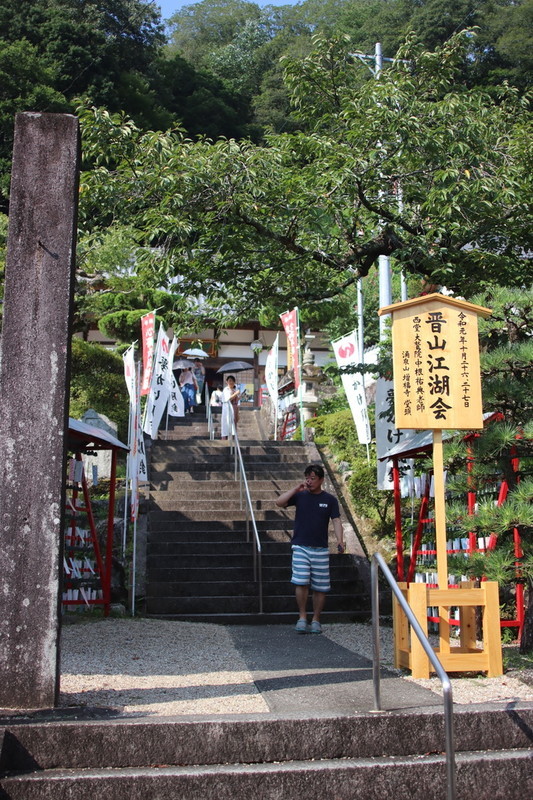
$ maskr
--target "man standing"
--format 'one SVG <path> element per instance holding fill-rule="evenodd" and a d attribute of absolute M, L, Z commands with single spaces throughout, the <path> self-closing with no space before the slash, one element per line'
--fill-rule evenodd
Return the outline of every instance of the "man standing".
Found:
<path fill-rule="evenodd" d="M 292 582 L 295 586 L 296 599 L 299 611 L 299 619 L 294 629 L 299 633 L 322 633 L 320 616 L 324 606 L 326 595 L 330 590 L 328 538 L 329 520 L 333 520 L 334 530 L 338 544 L 338 552 L 343 553 L 345 549 L 338 501 L 334 496 L 322 489 L 324 478 L 324 470 L 321 465 L 311 464 L 304 471 L 305 481 L 279 496 L 276 500 L 276 506 L 283 508 L 294 505 L 296 509 L 292 547 Z M 306 608 L 310 585 L 313 592 L 313 619 L 308 627 Z"/>

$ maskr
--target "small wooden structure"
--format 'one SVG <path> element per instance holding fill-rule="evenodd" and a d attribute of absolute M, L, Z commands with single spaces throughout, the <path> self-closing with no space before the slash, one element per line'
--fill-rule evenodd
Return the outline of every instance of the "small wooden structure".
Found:
<path fill-rule="evenodd" d="M 80 514 L 86 514 L 90 533 L 90 541 L 94 552 L 98 575 L 101 585 L 102 597 L 92 600 L 81 599 L 64 601 L 64 605 L 103 605 L 104 615 L 108 617 L 111 601 L 111 583 L 116 476 L 117 457 L 119 452 L 129 452 L 129 447 L 105 431 L 69 417 L 67 449 L 73 453 L 76 461 L 81 463 L 84 452 L 98 450 L 111 450 L 112 455 L 109 494 L 109 504 L 105 548 L 105 557 L 100 551 L 87 483 L 82 469 L 78 480 L 71 480 L 66 484 L 72 495 L 66 508 L 67 528 L 65 540 L 66 550 L 76 550 L 77 545 L 75 540 L 76 524 Z"/>
<path fill-rule="evenodd" d="M 439 646 L 436 651 L 444 668 L 450 671 L 486 671 L 489 676 L 501 675 L 503 671 L 500 636 L 498 586 L 496 582 L 484 582 L 482 588 L 474 588 L 471 584 L 448 587 L 442 429 L 478 429 L 483 427 L 477 317 L 490 315 L 491 310 L 438 294 L 432 294 L 381 308 L 379 314 L 392 314 L 395 424 L 398 429 L 432 430 L 435 497 L 435 518 L 438 588 L 431 588 L 424 584 L 399 584 L 423 629 L 427 631 L 427 607 L 434 606 L 439 608 Z M 429 678 L 430 662 L 418 643 L 410 640 L 408 623 L 399 606 L 394 603 L 395 662 L 397 666 L 410 668 L 414 678 Z M 450 608 L 460 608 L 461 638 L 458 648 L 450 644 Z M 481 608 L 483 621 L 483 643 L 480 649 L 476 644 L 475 607 Z"/>

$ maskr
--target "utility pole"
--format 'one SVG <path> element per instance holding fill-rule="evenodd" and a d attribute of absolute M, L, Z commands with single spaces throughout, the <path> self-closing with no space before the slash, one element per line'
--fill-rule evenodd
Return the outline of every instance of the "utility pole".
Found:
<path fill-rule="evenodd" d="M 379 289 L 379 298 L 380 308 L 392 304 L 392 292 L 391 269 L 390 260 L 389 256 L 381 255 L 378 259 Z M 379 79 L 382 71 L 384 61 L 395 63 L 397 59 L 383 57 L 381 43 L 377 42 L 375 45 L 375 50 L 373 55 L 356 52 L 349 54 L 353 57 L 357 58 L 367 65 L 372 73 L 375 80 Z M 385 339 L 386 325 L 386 321 L 384 317 L 380 317 L 379 324 L 380 340 Z M 362 305 L 360 309 L 358 297 L 358 320 L 361 342 L 363 324 Z M 407 285 L 404 276 L 402 272 L 402 287 L 401 292 L 403 300 L 407 299 Z M 399 210 L 402 211 L 401 188 L 399 189 Z M 360 281 L 358 284 L 358 291 L 362 292 L 362 285 Z M 367 64 L 368 61 L 373 62 L 373 67 Z"/>

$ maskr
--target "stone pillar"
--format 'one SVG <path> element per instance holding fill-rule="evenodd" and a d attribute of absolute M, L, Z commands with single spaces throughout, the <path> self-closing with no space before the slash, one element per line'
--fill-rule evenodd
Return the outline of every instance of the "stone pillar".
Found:
<path fill-rule="evenodd" d="M 302 396 L 302 405 L 304 422 L 314 417 L 319 404 L 317 392 L 317 385 L 323 378 L 321 369 L 315 366 L 315 356 L 307 346 L 304 351 L 302 362 L 302 381 L 303 385 Z"/>
<path fill-rule="evenodd" d="M 23 709 L 52 707 L 56 702 L 59 683 L 59 585 L 65 491 L 70 350 L 80 146 L 78 120 L 72 115 L 24 113 L 16 115 L 11 188 L 0 384 L 0 551 L 2 555 L 0 574 L 1 613 L 0 618 L 0 708 Z"/>

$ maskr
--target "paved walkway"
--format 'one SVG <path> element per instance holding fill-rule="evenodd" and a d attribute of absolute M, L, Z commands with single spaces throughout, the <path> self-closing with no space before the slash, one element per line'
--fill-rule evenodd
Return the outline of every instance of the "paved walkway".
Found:
<path fill-rule="evenodd" d="M 251 673 L 255 684 L 273 714 L 289 713 L 306 714 L 312 713 L 347 714 L 358 712 L 368 712 L 374 705 L 371 661 L 335 643 L 325 636 L 312 634 L 298 635 L 289 625 L 271 626 L 231 626 L 230 633 L 236 647 Z M 442 705 L 442 699 L 430 691 L 382 669 L 381 690 L 382 709 L 389 711 Z"/>

